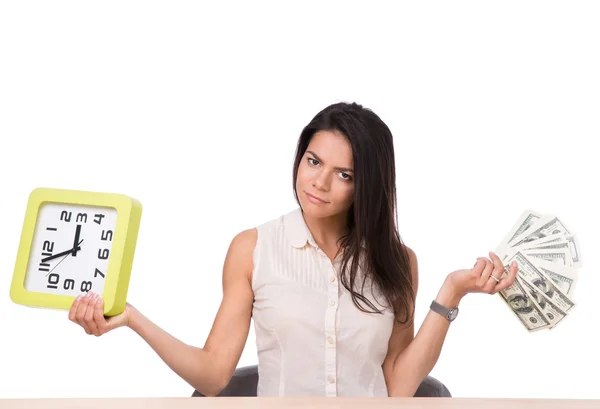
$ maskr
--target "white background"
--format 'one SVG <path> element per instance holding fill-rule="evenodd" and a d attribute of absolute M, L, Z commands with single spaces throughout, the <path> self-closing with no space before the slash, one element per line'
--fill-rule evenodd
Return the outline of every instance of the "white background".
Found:
<path fill-rule="evenodd" d="M 597 348 L 599 266 L 594 253 L 599 248 L 597 139 L 600 131 L 600 6 L 590 1 L 415 2 L 398 6 L 381 2 L 234 2 L 76 1 L 7 1 L 0 4 L 0 398 L 52 397 L 189 396 L 193 391 L 134 333 L 124 327 L 99 338 L 88 336 L 62 312 L 27 308 L 10 302 L 9 291 L 28 193 L 38 186 L 124 193 L 140 199 L 144 209 L 128 300 L 164 329 L 189 344 L 203 346 L 220 303 L 222 263 L 231 238 L 240 231 L 276 217 L 294 208 L 291 171 L 296 140 L 303 126 L 322 108 L 337 101 L 356 101 L 376 111 L 390 127 L 396 140 L 400 234 L 419 256 L 421 280 L 416 319 L 419 326 L 446 275 L 457 268 L 467 268 L 496 245 L 526 208 L 558 214 L 579 237 L 584 259 L 572 314 L 553 331 L 528 334 L 498 296 L 471 295 L 463 300 L 459 317 L 452 325 L 434 374 L 458 397 L 523 397 L 600 398 L 596 374 L 600 358 Z M 256 363 L 255 337 L 252 330 L 239 366 Z"/>

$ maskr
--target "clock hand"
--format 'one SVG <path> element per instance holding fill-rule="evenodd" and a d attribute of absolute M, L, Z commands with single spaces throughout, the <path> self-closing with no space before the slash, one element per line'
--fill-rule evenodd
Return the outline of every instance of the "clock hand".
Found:
<path fill-rule="evenodd" d="M 65 255 L 72 254 L 74 250 L 75 251 L 79 251 L 81 249 L 78 245 L 78 247 L 64 251 L 60 253 L 55 254 L 51 256 L 49 256 L 41 260 L 42 263 L 44 263 L 53 259 L 64 256 Z M 84 241 L 82 240 L 77 244 L 80 244 Z"/>
<path fill-rule="evenodd" d="M 81 225 L 77 225 L 76 230 L 73 247 L 72 252 L 72 256 L 75 257 L 79 248 L 78 249 L 79 244 L 80 243 L 78 243 L 81 230 Z"/>
<path fill-rule="evenodd" d="M 74 249 L 69 249 L 69 250 L 49 256 L 41 260 L 42 263 L 46 263 L 46 262 L 54 259 L 60 257 L 71 254 L 72 253 Z M 77 250 L 80 250 L 80 247 L 78 247 Z"/>
<path fill-rule="evenodd" d="M 65 254 L 61 260 L 46 274 L 46 278 L 50 273 L 52 273 L 53 270 L 67 258 L 69 254 L 67 254 L 69 253 Z"/>

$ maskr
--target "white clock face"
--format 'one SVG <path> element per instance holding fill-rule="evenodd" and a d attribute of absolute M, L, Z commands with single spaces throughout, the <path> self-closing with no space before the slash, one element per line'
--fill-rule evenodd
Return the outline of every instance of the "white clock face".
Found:
<path fill-rule="evenodd" d="M 106 207 L 72 205 L 59 203 L 43 203 L 40 207 L 34 233 L 24 285 L 27 291 L 74 296 L 91 291 L 102 294 L 116 226 L 117 212 L 114 208 Z"/>

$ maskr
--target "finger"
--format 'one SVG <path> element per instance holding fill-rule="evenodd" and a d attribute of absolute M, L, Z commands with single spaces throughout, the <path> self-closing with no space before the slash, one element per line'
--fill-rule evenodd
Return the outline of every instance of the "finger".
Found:
<path fill-rule="evenodd" d="M 514 282 L 518 273 L 518 264 L 515 259 L 510 265 L 508 275 L 504 276 L 494 289 L 494 293 L 501 291 L 511 286 Z"/>
<path fill-rule="evenodd" d="M 480 288 L 484 288 L 490 279 L 491 272 L 493 271 L 494 266 L 492 262 L 487 259 L 484 258 L 486 264 L 478 281 L 478 285 Z"/>
<path fill-rule="evenodd" d="M 96 323 L 94 317 L 95 306 L 97 298 L 97 294 L 92 293 L 88 301 L 88 307 L 86 310 L 84 319 L 87 325 L 90 330 L 94 335 L 99 336 L 100 334 Z"/>
<path fill-rule="evenodd" d="M 83 294 L 79 294 L 74 300 L 69 311 L 69 312 L 68 316 L 70 321 L 76 322 L 76 314 Z"/>
<path fill-rule="evenodd" d="M 104 315 L 104 306 L 102 297 L 98 296 L 94 304 L 94 320 L 98 328 L 100 336 L 108 331 L 108 324 L 106 319 Z"/>
<path fill-rule="evenodd" d="M 479 279 L 486 265 L 486 262 L 484 258 L 478 258 L 474 266 L 471 271 L 472 271 L 472 276 L 477 279 Z"/>
<path fill-rule="evenodd" d="M 495 253 L 490 251 L 489 254 L 491 260 L 493 264 L 493 269 L 490 274 L 489 278 L 484 287 L 484 292 L 491 293 L 495 290 L 495 288 L 499 283 L 504 274 L 504 266 L 501 260 Z"/>
<path fill-rule="evenodd" d="M 504 266 L 502 261 L 494 252 L 490 252 L 489 254 L 492 261 L 494 265 L 494 269 L 492 273 L 496 278 L 500 279 L 503 277 L 504 273 Z"/>
<path fill-rule="evenodd" d="M 81 299 L 76 313 L 76 321 L 79 325 L 83 327 L 85 331 L 90 336 L 92 333 L 85 319 L 87 308 L 89 303 L 90 293 L 86 293 Z"/>

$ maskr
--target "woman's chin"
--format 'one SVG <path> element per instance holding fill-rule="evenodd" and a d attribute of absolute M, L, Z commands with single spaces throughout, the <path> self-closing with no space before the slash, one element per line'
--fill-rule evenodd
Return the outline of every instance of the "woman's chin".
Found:
<path fill-rule="evenodd" d="M 306 215 L 313 218 L 324 218 L 333 216 L 338 213 L 335 208 L 331 203 L 316 204 L 309 201 L 301 201 L 301 206 L 304 213 Z"/>

